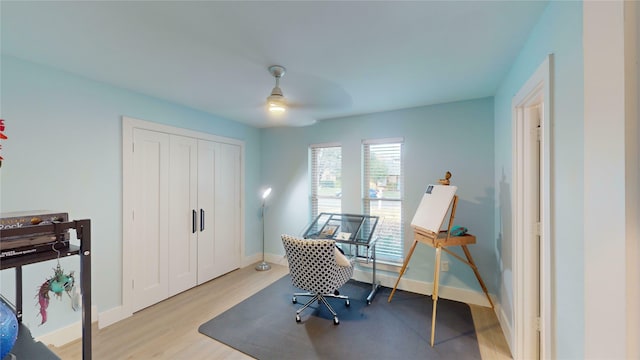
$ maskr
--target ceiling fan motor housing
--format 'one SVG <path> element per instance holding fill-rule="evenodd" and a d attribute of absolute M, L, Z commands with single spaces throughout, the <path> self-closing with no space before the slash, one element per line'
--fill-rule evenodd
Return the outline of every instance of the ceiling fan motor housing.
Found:
<path fill-rule="evenodd" d="M 273 65 L 268 68 L 269 72 L 277 79 L 281 77 L 285 74 L 286 70 L 283 66 L 277 65 Z"/>

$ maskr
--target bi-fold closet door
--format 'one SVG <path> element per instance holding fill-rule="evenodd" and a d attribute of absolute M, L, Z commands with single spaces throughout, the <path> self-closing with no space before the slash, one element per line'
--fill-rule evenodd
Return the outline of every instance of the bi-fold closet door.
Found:
<path fill-rule="evenodd" d="M 169 231 L 168 296 L 171 296 L 188 289 L 196 285 L 198 272 L 197 263 L 199 229 L 199 202 L 204 206 L 205 200 L 199 201 L 198 196 L 198 140 L 193 138 L 175 135 L 170 135 L 169 158 L 169 165 L 170 169 L 169 176 Z"/>
<path fill-rule="evenodd" d="M 240 145 L 144 129 L 133 129 L 134 214 L 133 229 L 135 258 L 133 266 L 133 312 L 146 307 L 240 267 L 241 206 L 240 202 L 241 150 Z"/>
<path fill-rule="evenodd" d="M 210 141 L 198 140 L 198 179 L 197 183 L 198 203 L 197 220 L 198 224 L 197 255 L 197 281 L 198 285 L 238 268 L 241 262 L 239 244 L 235 239 L 240 239 L 240 183 L 240 147 L 236 145 Z"/>

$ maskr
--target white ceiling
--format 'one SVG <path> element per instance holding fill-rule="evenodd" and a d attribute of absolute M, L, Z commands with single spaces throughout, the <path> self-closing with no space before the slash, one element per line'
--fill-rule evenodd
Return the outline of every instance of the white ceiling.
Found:
<path fill-rule="evenodd" d="M 318 120 L 491 96 L 506 73 L 547 3 L 543 1 L 411 1 L 300 1 L 296 2 L 250 1 L 56 1 L 34 2 L 2 0 L 0 4 L 2 53 L 50 66 L 258 127 L 308 125 Z M 272 64 L 283 65 L 288 69 L 280 84 L 285 96 L 295 106 L 283 118 L 273 118 L 266 113 L 264 103 L 275 83 L 267 68 Z"/>

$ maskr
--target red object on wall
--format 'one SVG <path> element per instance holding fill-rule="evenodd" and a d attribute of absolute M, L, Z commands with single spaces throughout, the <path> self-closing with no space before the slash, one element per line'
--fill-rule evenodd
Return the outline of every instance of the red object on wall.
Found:
<path fill-rule="evenodd" d="M 7 138 L 7 136 L 3 133 L 5 130 L 4 120 L 2 119 L 0 119 L 0 140 L 6 140 Z M 0 157 L 0 166 L 3 159 L 1 155 Z M 0 144 L 0 148 L 1 150 L 1 146 Z"/>

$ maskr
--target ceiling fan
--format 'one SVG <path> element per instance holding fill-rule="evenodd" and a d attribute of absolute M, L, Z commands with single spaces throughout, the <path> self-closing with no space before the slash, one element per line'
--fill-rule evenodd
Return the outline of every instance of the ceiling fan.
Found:
<path fill-rule="evenodd" d="M 273 65 L 268 68 L 269 72 L 274 76 L 276 81 L 275 86 L 272 90 L 270 96 L 267 97 L 267 105 L 269 112 L 274 113 L 284 113 L 287 109 L 287 103 L 285 98 L 279 85 L 280 78 L 285 74 L 286 70 L 283 66 L 277 65 Z"/>
<path fill-rule="evenodd" d="M 268 71 L 275 79 L 275 85 L 266 100 L 267 109 L 273 124 L 278 125 L 299 126 L 304 126 L 314 124 L 317 120 L 319 114 L 325 113 L 335 108 L 346 107 L 351 105 L 351 98 L 340 85 L 319 77 L 313 75 L 296 73 L 296 79 L 291 79 L 299 81 L 295 84 L 295 94 L 291 99 L 286 99 L 280 86 L 280 80 L 284 75 L 286 71 L 286 67 L 279 65 L 273 65 L 268 67 Z M 299 101 L 306 98 L 315 100 L 309 102 Z"/>

